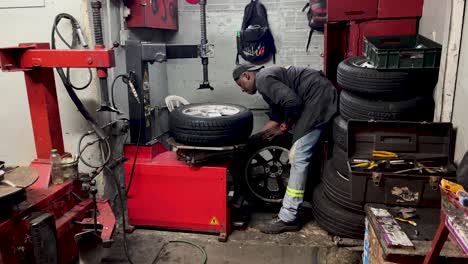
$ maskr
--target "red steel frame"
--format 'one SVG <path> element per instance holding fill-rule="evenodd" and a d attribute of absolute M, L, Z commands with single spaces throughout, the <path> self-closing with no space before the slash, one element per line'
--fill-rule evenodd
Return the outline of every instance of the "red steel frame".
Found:
<path fill-rule="evenodd" d="M 22 43 L 18 47 L 4 48 L 0 48 L 0 66 L 4 72 L 24 71 L 25 75 L 26 87 L 27 90 L 36 148 L 37 159 L 49 159 L 50 150 L 54 148 L 58 149 L 61 154 L 64 149 L 54 76 L 53 68 L 58 67 L 83 68 L 107 68 L 115 66 L 114 53 L 112 50 L 97 49 L 98 50 L 51 50 L 49 43 Z"/>
<path fill-rule="evenodd" d="M 441 190 L 441 194 L 443 198 L 442 207 L 440 211 L 440 221 L 430 249 L 427 253 L 424 260 L 423 264 L 435 264 L 439 263 L 439 256 L 451 232 L 447 225 L 447 217 L 444 206 L 450 207 L 451 206 L 458 208 L 465 211 L 465 214 L 468 213 L 468 210 L 459 203 L 458 198 L 455 194 L 445 190 Z M 468 259 L 468 255 L 461 251 L 460 258 Z M 454 247 L 458 247 L 457 242 L 456 242 Z"/>
<path fill-rule="evenodd" d="M 64 150 L 62 133 L 53 68 L 58 67 L 83 68 L 97 68 L 98 72 L 105 73 L 107 68 L 115 66 L 113 50 L 98 49 L 94 50 L 51 50 L 48 43 L 24 43 L 17 47 L 5 48 L 0 48 L 0 65 L 2 71 L 9 72 L 24 71 L 36 148 L 37 159 L 32 162 L 31 167 L 38 169 L 39 179 L 34 185 L 27 189 L 27 200 L 19 204 L 12 212 L 10 219 L 0 223 L 0 262 L 9 263 L 22 263 L 31 257 L 28 251 L 32 245 L 29 236 L 27 217 L 34 212 L 51 213 L 55 218 L 55 225 L 57 237 L 57 251 L 59 255 L 59 263 L 70 263 L 79 253 L 74 241 L 74 235 L 86 229 L 94 221 L 86 214 L 92 207 L 92 202 L 87 193 L 81 193 L 81 182 L 67 181 L 60 185 L 49 186 L 51 166 L 49 160 L 50 150 L 54 148 L 63 154 Z M 115 225 L 115 217 L 107 200 L 98 199 L 97 207 L 99 211 L 98 224 L 101 230 L 101 237 L 106 246 L 110 245 Z"/>

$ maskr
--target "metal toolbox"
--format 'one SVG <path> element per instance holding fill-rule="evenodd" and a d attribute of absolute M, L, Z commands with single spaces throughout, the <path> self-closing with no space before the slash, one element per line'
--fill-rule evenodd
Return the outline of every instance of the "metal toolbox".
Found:
<path fill-rule="evenodd" d="M 390 205 L 434 207 L 440 207 L 440 199 L 439 182 L 443 177 L 454 181 L 456 168 L 453 163 L 452 138 L 453 132 L 452 123 L 430 123 L 375 121 L 360 121 L 350 120 L 348 124 L 348 167 L 351 177 L 351 196 L 352 200 L 365 203 L 382 203 Z M 373 151 L 387 151 L 385 155 L 380 154 Z M 391 157 L 390 153 L 397 154 L 399 157 Z M 372 163 L 375 168 L 368 168 Z"/>

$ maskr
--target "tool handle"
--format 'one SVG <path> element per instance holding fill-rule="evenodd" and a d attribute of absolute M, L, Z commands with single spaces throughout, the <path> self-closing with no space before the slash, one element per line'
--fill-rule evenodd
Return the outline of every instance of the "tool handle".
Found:
<path fill-rule="evenodd" d="M 447 191 L 451 192 L 455 194 L 457 194 L 458 191 L 465 191 L 463 187 L 459 184 L 449 181 L 445 179 L 442 179 L 440 183 L 442 189 L 446 190 Z"/>

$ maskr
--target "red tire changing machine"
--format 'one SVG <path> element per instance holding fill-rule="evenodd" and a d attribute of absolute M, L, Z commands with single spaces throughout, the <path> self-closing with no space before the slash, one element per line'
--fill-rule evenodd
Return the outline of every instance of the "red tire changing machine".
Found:
<path fill-rule="evenodd" d="M 156 121 L 148 111 L 151 110 L 149 89 L 136 89 L 139 98 L 144 98 L 142 105 L 129 92 L 130 144 L 124 146 L 124 155 L 129 160 L 125 164 L 125 180 L 127 186 L 131 186 L 127 196 L 127 203 L 129 224 L 135 226 L 168 229 L 217 234 L 220 241 L 226 241 L 230 231 L 230 211 L 228 205 L 228 173 L 229 161 L 219 163 L 210 161 L 203 166 L 193 166 L 178 159 L 177 153 L 166 149 L 156 138 L 155 132 Z M 149 87 L 148 75 L 148 64 L 156 62 L 160 63 L 170 59 L 184 59 L 201 57 L 204 66 L 204 80 L 199 89 L 211 88 L 208 81 L 207 67 L 209 55 L 202 52 L 201 45 L 182 45 L 144 42 L 133 40 L 125 42 L 127 72 L 132 73 L 134 83 L 136 87 Z M 134 160 L 138 148 L 138 154 L 134 164 Z M 132 178 L 132 172 L 133 164 L 135 168 Z"/>
<path fill-rule="evenodd" d="M 208 44 L 206 33 L 206 1 L 187 1 L 192 4 L 199 4 L 201 15 L 201 42 L 197 45 L 183 45 L 145 42 L 130 40 L 125 43 L 127 73 L 131 74 L 139 98 L 143 99 L 141 105 L 133 94 L 129 92 L 130 144 L 124 146 L 124 155 L 129 161 L 125 163 L 125 176 L 126 186 L 131 186 L 127 196 L 127 203 L 129 224 L 139 227 L 144 227 L 168 229 L 217 234 L 220 241 L 226 241 L 230 231 L 230 211 L 228 205 L 228 173 L 229 161 L 223 162 L 210 162 L 203 166 L 192 166 L 178 159 L 176 152 L 169 151 L 157 140 L 156 125 L 157 121 L 152 113 L 157 112 L 150 103 L 150 89 L 148 64 L 156 62 L 161 63 L 169 59 L 176 59 L 201 58 L 203 69 L 203 80 L 198 89 L 213 89 L 210 85 L 208 79 L 208 59 L 213 53 L 213 46 Z M 134 172 L 132 178 L 132 170 L 134 166 Z M 160 116 L 161 112 L 156 115 Z"/>

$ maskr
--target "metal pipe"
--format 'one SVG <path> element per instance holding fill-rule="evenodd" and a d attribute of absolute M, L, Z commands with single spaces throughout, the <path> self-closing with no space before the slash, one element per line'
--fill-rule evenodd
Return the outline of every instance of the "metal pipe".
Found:
<path fill-rule="evenodd" d="M 92 1 L 91 4 L 93 21 L 93 25 L 95 42 L 96 45 L 104 45 L 102 26 L 101 11 L 102 5 L 100 1 Z"/>
<path fill-rule="evenodd" d="M 102 5 L 100 1 L 92 1 L 91 4 L 93 20 L 94 36 L 96 49 L 103 49 L 105 48 L 103 36 L 102 25 L 101 11 Z M 99 84 L 100 94 L 101 98 L 100 107 L 97 111 L 106 111 L 120 113 L 117 109 L 113 108 L 109 100 L 109 95 L 107 79 L 107 69 L 103 68 L 97 68 L 97 74 L 99 78 Z"/>
<path fill-rule="evenodd" d="M 201 43 L 202 45 L 207 44 L 208 40 L 207 42 L 206 24 L 206 5 L 207 0 L 201 0 L 200 3 L 200 16 L 201 34 Z"/>
<path fill-rule="evenodd" d="M 200 23 L 201 39 L 200 52 L 203 69 L 203 81 L 200 85 L 199 89 L 209 89 L 213 90 L 213 86 L 212 88 L 209 83 L 208 70 L 208 58 L 206 54 L 207 54 L 207 44 L 208 42 L 207 37 L 206 16 L 206 8 L 207 0 L 201 0 L 200 3 Z"/>

